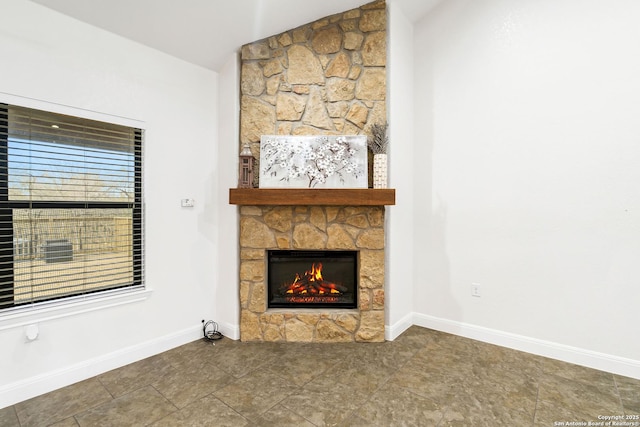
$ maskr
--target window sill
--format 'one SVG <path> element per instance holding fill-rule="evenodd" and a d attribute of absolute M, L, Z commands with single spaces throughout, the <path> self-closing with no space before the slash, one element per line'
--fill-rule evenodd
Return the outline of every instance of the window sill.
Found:
<path fill-rule="evenodd" d="M 0 314 L 0 331 L 27 325 L 104 309 L 145 300 L 150 296 L 153 290 L 149 289 L 138 288 L 133 290 L 116 290 L 85 296 L 80 296 L 66 299 L 62 301 L 45 302 L 31 306 L 10 309 Z"/>

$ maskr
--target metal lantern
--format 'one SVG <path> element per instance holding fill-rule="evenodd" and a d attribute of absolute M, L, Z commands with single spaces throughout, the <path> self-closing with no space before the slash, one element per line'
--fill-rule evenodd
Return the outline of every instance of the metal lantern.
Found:
<path fill-rule="evenodd" d="M 240 153 L 239 157 L 240 161 L 239 166 L 239 177 L 238 188 L 253 188 L 253 173 L 255 160 L 252 153 L 250 149 L 250 146 L 247 142 Z"/>

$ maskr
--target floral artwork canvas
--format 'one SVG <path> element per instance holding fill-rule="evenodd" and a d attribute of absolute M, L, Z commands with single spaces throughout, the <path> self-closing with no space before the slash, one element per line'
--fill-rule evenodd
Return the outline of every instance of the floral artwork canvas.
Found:
<path fill-rule="evenodd" d="M 314 136 L 262 135 L 260 149 L 260 188 L 367 188 L 367 137 L 362 135 Z"/>

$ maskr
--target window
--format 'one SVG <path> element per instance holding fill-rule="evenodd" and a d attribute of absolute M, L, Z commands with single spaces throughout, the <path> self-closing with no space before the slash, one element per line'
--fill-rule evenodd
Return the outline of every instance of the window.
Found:
<path fill-rule="evenodd" d="M 0 104 L 0 311 L 48 301 L 121 288 L 141 288 L 143 284 L 142 146 L 142 130 L 134 128 L 4 104 Z"/>

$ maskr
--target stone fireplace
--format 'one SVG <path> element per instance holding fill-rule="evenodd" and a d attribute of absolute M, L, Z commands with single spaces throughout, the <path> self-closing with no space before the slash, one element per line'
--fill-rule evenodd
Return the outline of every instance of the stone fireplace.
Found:
<path fill-rule="evenodd" d="M 240 337 L 242 341 L 330 342 L 384 342 L 384 298 L 385 257 L 384 220 L 385 208 L 383 203 L 375 206 L 277 205 L 246 205 L 231 194 L 230 203 L 239 204 L 240 230 L 239 242 L 240 250 L 240 304 L 241 308 Z M 317 307 L 312 309 L 303 307 L 281 308 L 268 308 L 268 254 L 270 250 L 284 251 L 349 251 L 357 253 L 357 288 L 356 306 L 352 308 Z M 252 189 L 232 189 L 231 192 L 242 191 L 248 194 L 259 194 L 266 190 Z M 394 196 L 393 190 L 358 190 L 362 192 L 383 191 Z"/>
<path fill-rule="evenodd" d="M 240 230 L 240 336 L 243 341 L 357 342 L 378 342 L 384 340 L 385 233 L 384 228 L 385 206 L 395 204 L 395 192 L 391 190 L 356 189 L 308 190 L 250 188 L 230 190 L 230 203 L 238 205 Z M 384 0 L 379 0 L 345 12 L 330 16 L 243 46 L 241 54 L 240 101 L 240 148 L 248 143 L 255 159 L 260 159 L 260 139 L 262 135 L 366 135 L 373 125 L 386 123 L 386 30 L 387 12 Z M 352 251 L 357 253 L 356 292 L 354 307 L 268 307 L 268 254 L 270 250 Z M 253 184 L 259 187 L 259 175 Z"/>

